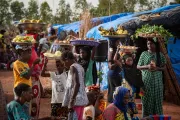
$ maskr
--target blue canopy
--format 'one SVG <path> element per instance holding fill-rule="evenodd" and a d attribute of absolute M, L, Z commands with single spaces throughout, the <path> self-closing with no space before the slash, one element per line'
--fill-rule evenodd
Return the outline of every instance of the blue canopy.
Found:
<path fill-rule="evenodd" d="M 180 44 L 180 39 L 176 39 L 176 42 L 175 40 L 174 42 L 175 39 L 173 38 L 172 37 L 169 41 L 167 48 L 168 50 L 168 55 L 170 58 L 172 65 L 173 68 L 176 75 L 177 79 L 180 85 L 180 53 L 179 55 L 180 51 L 180 46 L 179 48 Z"/>
<path fill-rule="evenodd" d="M 119 13 L 121 14 L 116 14 L 114 15 L 101 17 L 95 18 L 92 19 L 93 22 L 101 21 L 101 23 L 107 23 L 107 22 L 115 20 L 121 17 L 126 16 L 131 14 L 133 13 Z M 77 22 L 69 23 L 71 24 L 66 24 L 62 26 L 61 25 L 58 29 L 58 34 L 62 31 L 68 31 L 72 30 L 77 33 L 78 32 L 79 32 L 80 27 L 80 23 L 82 22 L 78 21 Z"/>
<path fill-rule="evenodd" d="M 107 39 L 108 38 L 104 38 L 101 36 L 99 30 L 97 29 L 101 26 L 106 29 L 110 29 L 112 26 L 115 30 L 117 27 L 117 26 L 124 23 L 134 19 L 138 19 L 138 16 L 145 14 L 147 14 L 152 13 L 152 14 L 161 12 L 172 9 L 176 7 L 180 6 L 180 4 L 174 4 L 176 5 L 172 5 L 166 6 L 156 9 L 148 11 L 140 12 L 132 14 L 130 14 L 126 16 L 121 17 L 113 21 L 107 22 L 108 23 L 101 24 L 95 27 L 88 31 L 87 35 L 86 33 L 87 38 L 103 39 Z"/>

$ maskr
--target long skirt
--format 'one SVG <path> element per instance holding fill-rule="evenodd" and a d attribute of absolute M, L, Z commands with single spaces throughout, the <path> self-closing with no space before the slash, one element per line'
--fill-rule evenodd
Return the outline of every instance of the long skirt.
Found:
<path fill-rule="evenodd" d="M 40 104 L 41 90 L 41 84 L 39 78 L 40 77 L 33 77 L 32 75 L 31 80 L 32 78 L 32 83 L 33 87 L 32 85 L 33 98 L 31 102 L 31 115 L 33 118 L 38 119 L 39 115 L 40 108 Z"/>

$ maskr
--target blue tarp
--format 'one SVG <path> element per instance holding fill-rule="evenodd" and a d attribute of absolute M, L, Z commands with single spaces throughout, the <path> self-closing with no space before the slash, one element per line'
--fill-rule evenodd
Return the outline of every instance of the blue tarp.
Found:
<path fill-rule="evenodd" d="M 171 38 L 169 41 L 167 49 L 168 49 L 168 55 L 170 58 L 172 65 L 173 68 L 179 83 L 180 85 L 180 53 L 179 55 L 180 51 L 180 46 L 179 48 L 180 44 L 180 39 L 176 39 L 176 41 L 174 41 L 174 38 Z"/>
<path fill-rule="evenodd" d="M 137 16 L 150 13 L 157 13 L 172 9 L 178 6 L 180 6 L 180 4 L 174 4 L 176 5 L 172 5 L 166 6 L 156 9 L 148 11 L 140 12 L 128 15 L 128 16 L 121 17 L 113 21 L 107 22 L 108 23 L 101 24 L 95 27 L 88 31 L 87 36 L 86 34 L 87 38 L 92 38 L 92 37 L 96 39 L 106 39 L 108 38 L 104 38 L 101 36 L 99 30 L 97 29 L 101 26 L 106 29 L 110 29 L 112 26 L 115 30 L 116 29 L 118 25 L 122 24 L 133 19 L 137 19 Z"/>
<path fill-rule="evenodd" d="M 119 13 L 121 14 L 116 14 L 114 15 L 101 17 L 95 18 L 92 19 L 93 22 L 100 21 L 102 22 L 100 23 L 107 23 L 107 22 L 115 20 L 119 18 L 120 17 L 126 16 L 131 14 L 133 13 Z M 62 31 L 68 31 L 72 30 L 77 33 L 78 32 L 79 32 L 80 25 L 80 21 L 76 21 L 78 22 L 69 23 L 71 24 L 66 24 L 58 28 L 58 34 Z"/>

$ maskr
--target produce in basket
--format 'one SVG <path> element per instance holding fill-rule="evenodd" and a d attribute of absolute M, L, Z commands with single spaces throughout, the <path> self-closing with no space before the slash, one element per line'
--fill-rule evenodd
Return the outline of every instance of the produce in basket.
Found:
<path fill-rule="evenodd" d="M 128 33 L 128 31 L 124 29 L 124 27 L 119 25 L 117 29 L 118 30 L 114 30 L 114 28 L 112 27 L 108 30 L 104 29 L 102 26 L 97 29 L 99 30 L 101 35 L 105 36 L 112 35 L 127 35 Z"/>
<path fill-rule="evenodd" d="M 22 36 L 18 35 L 11 41 L 14 43 L 34 43 L 35 41 L 35 39 L 31 36 Z"/>
<path fill-rule="evenodd" d="M 147 24 L 143 26 L 142 27 L 142 28 L 136 30 L 135 35 L 136 38 L 140 37 L 138 36 L 143 37 L 147 37 L 145 38 L 152 37 L 150 38 L 157 37 L 161 37 L 166 39 L 167 41 L 168 38 L 174 36 L 169 32 L 167 31 L 169 30 L 164 29 L 162 25 L 160 26 L 156 26 L 158 25 L 151 26 Z"/>
<path fill-rule="evenodd" d="M 139 47 L 131 46 L 120 46 L 121 51 L 119 52 L 127 53 L 131 53 L 135 52 L 138 48 Z"/>
<path fill-rule="evenodd" d="M 55 54 L 48 52 L 44 53 L 44 56 L 50 59 L 60 59 L 60 57 L 62 53 L 60 51 L 56 51 Z"/>

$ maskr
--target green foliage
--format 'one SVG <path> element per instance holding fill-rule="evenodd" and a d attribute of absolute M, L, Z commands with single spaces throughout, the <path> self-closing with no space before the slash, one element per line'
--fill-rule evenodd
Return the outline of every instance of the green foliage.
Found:
<path fill-rule="evenodd" d="M 139 7 L 138 11 L 149 10 L 150 10 L 160 7 L 165 6 L 167 4 L 167 0 L 157 0 L 159 1 L 155 0 L 137 0 L 139 4 L 139 6 L 137 7 Z"/>
<path fill-rule="evenodd" d="M 56 11 L 56 13 L 53 20 L 53 23 L 58 23 L 62 24 L 69 23 L 71 22 L 70 18 L 72 14 L 71 15 L 72 11 L 70 7 L 70 5 L 65 3 L 65 0 L 60 0 L 59 2 L 59 6 Z"/>
<path fill-rule="evenodd" d="M 88 8 L 88 4 L 86 0 L 75 0 L 75 8 L 79 10 L 84 10 Z"/>
<path fill-rule="evenodd" d="M 175 0 L 175 2 L 180 4 L 180 0 Z"/>
<path fill-rule="evenodd" d="M 39 9 L 38 4 L 36 0 L 30 0 L 28 3 L 28 8 L 26 13 L 27 19 L 39 19 L 39 15 L 38 10 Z"/>
<path fill-rule="evenodd" d="M 51 10 L 49 5 L 46 1 L 42 3 L 40 7 L 40 12 L 41 20 L 46 23 L 47 23 L 51 22 L 52 18 L 52 10 Z"/>
<path fill-rule="evenodd" d="M 17 1 L 13 1 L 10 6 L 11 11 L 12 13 L 12 17 L 14 21 L 16 21 L 21 20 L 24 16 L 25 12 L 24 3 L 22 2 L 20 2 L 16 0 Z"/>
<path fill-rule="evenodd" d="M 99 80 L 100 84 L 101 83 L 103 79 L 102 75 L 103 77 L 103 72 L 102 71 L 98 71 L 97 73 Z"/>
<path fill-rule="evenodd" d="M 148 37 L 147 35 L 149 34 L 153 34 L 157 36 L 156 34 L 157 34 L 166 39 L 167 41 L 168 38 L 174 36 L 169 32 L 167 31 L 169 30 L 164 29 L 162 25 L 160 26 L 156 26 L 158 25 L 151 26 L 147 24 L 145 25 L 143 25 L 142 28 L 137 29 L 135 33 L 136 38 L 139 38 L 137 37 L 141 34 L 142 34 L 146 35 L 143 37 L 147 36 Z"/>
<path fill-rule="evenodd" d="M 3 25 L 10 24 L 11 20 L 11 14 L 9 10 L 11 0 L 0 0 L 0 25 Z"/>

